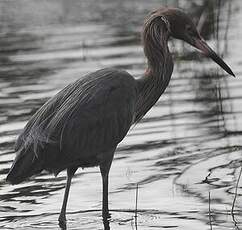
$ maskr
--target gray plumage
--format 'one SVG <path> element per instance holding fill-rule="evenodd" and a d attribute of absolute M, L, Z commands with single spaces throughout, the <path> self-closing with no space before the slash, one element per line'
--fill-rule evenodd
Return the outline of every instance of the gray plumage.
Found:
<path fill-rule="evenodd" d="M 148 66 L 143 76 L 135 80 L 130 74 L 125 71 L 113 69 L 103 69 L 89 74 L 67 86 L 47 102 L 33 115 L 16 142 L 16 149 L 17 155 L 7 177 L 11 183 L 19 183 L 44 169 L 56 174 L 67 168 L 67 184 L 59 220 L 60 226 L 65 226 L 65 218 L 66 206 L 71 180 L 77 168 L 82 167 L 100 166 L 103 183 L 103 217 L 108 218 L 108 176 L 115 149 L 125 136 L 132 125 L 140 120 L 156 102 L 167 87 L 173 70 L 173 62 L 168 46 L 168 39 L 172 37 L 183 40 L 199 49 L 211 58 L 230 74 L 234 76 L 232 70 L 215 53 L 204 41 L 189 17 L 180 10 L 171 8 L 161 8 L 149 14 L 145 21 L 142 36 L 144 51 L 148 61 Z"/>
<path fill-rule="evenodd" d="M 116 147 L 118 143 L 122 140 L 128 131 L 132 123 L 135 109 L 135 100 L 137 96 L 137 91 L 134 78 L 126 72 L 112 69 L 103 69 L 85 76 L 79 80 L 69 85 L 48 101 L 35 113 L 26 126 L 23 132 L 19 137 L 16 144 L 16 151 L 23 155 L 32 151 L 32 162 L 38 161 L 42 168 L 50 171 L 56 174 L 62 170 L 72 166 L 82 167 L 97 166 L 104 152 Z"/>

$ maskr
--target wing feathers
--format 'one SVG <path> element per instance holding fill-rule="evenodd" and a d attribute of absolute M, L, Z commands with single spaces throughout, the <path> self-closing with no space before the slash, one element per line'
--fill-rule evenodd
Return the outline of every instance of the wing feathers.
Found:
<path fill-rule="evenodd" d="M 126 72 L 109 69 L 104 69 L 88 75 L 69 85 L 61 91 L 40 108 L 27 124 L 23 132 L 17 140 L 16 149 L 24 146 L 29 147 L 34 146 L 33 150 L 37 156 L 41 154 L 48 152 L 48 145 L 55 148 L 59 151 L 54 151 L 56 155 L 56 160 L 65 161 L 89 157 L 99 153 L 97 152 L 116 146 L 124 137 L 128 131 L 132 123 L 134 113 L 136 96 L 136 87 L 134 78 Z M 55 159 L 52 155 L 51 159 Z"/>

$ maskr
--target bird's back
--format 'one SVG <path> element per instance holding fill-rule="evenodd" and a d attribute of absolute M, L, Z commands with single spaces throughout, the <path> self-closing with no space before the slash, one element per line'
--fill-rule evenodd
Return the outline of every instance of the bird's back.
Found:
<path fill-rule="evenodd" d="M 23 170 L 22 164 L 26 170 L 35 162 L 39 162 L 38 172 L 44 169 L 57 173 L 66 168 L 74 165 L 84 167 L 98 165 L 103 153 L 117 146 L 127 133 L 131 125 L 134 118 L 135 103 L 137 94 L 136 89 L 136 84 L 134 78 L 126 72 L 113 69 L 104 69 L 87 75 L 66 87 L 42 106 L 33 116 L 27 124 L 24 130 L 17 140 L 16 145 L 17 156 L 10 173 L 14 178 L 14 173 L 20 177 L 19 169 Z M 35 173 L 34 171 L 25 174 L 31 175 Z M 11 181 L 10 175 L 9 180 Z"/>

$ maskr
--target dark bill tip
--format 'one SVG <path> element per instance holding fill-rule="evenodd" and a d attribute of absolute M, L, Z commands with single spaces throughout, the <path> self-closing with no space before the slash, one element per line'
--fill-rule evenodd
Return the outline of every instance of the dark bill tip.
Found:
<path fill-rule="evenodd" d="M 235 75 L 231 69 L 217 54 L 209 47 L 205 41 L 201 39 L 197 39 L 195 42 L 194 46 L 198 49 L 202 51 L 205 55 L 209 57 L 221 67 L 229 74 L 235 77 Z"/>

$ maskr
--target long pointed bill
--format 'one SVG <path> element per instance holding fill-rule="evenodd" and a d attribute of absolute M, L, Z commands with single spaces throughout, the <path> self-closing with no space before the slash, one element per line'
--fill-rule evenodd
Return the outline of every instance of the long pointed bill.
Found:
<path fill-rule="evenodd" d="M 198 49 L 202 51 L 205 55 L 209 57 L 220 66 L 229 74 L 235 77 L 234 73 L 232 71 L 228 65 L 211 49 L 203 39 L 197 39 L 195 42 L 194 46 Z"/>

